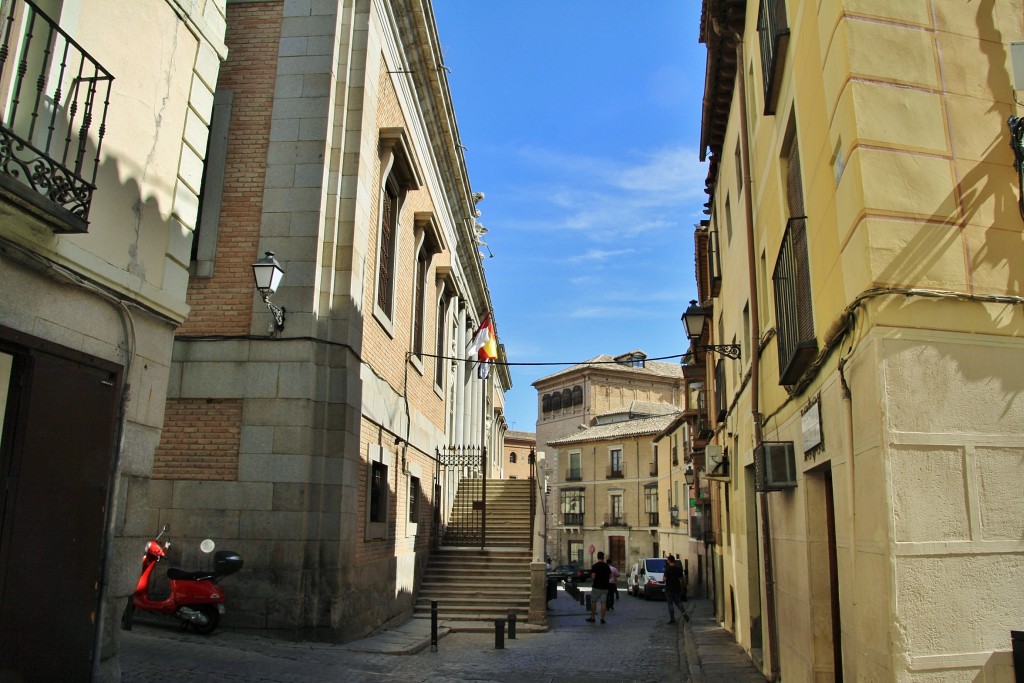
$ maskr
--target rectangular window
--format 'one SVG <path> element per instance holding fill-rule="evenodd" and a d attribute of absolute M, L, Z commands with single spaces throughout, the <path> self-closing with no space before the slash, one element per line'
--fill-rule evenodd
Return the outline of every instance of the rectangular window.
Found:
<path fill-rule="evenodd" d="M 444 376 L 446 364 L 445 357 L 446 326 L 445 303 L 445 298 L 443 292 L 438 300 L 436 310 L 435 368 L 434 382 L 436 387 L 443 390 L 444 386 Z"/>
<path fill-rule="evenodd" d="M 733 237 L 733 222 L 731 204 L 731 198 L 727 196 L 725 206 L 725 217 L 727 237 L 727 246 L 730 245 Z"/>
<path fill-rule="evenodd" d="M 757 26 L 760 44 L 764 97 L 764 114 L 774 115 L 781 83 L 781 78 L 790 34 L 785 9 L 785 0 L 761 0 L 759 10 Z"/>
<path fill-rule="evenodd" d="M 390 319 L 393 313 L 395 258 L 399 193 L 395 183 L 387 182 L 384 189 L 381 213 L 381 221 L 379 237 L 378 256 L 377 307 Z"/>
<path fill-rule="evenodd" d="M 429 253 L 424 242 L 419 248 L 415 266 L 412 320 L 412 352 L 415 357 L 422 358 L 424 351 L 424 341 L 426 282 L 429 269 Z"/>
<path fill-rule="evenodd" d="M 580 565 L 584 565 L 584 546 L 583 541 L 572 540 L 568 544 L 568 559 L 569 563 Z"/>
<path fill-rule="evenodd" d="M 573 451 L 569 453 L 569 467 L 566 476 L 566 481 L 578 481 L 582 480 L 582 460 L 580 451 Z"/>
<path fill-rule="evenodd" d="M 608 476 L 614 478 L 620 478 L 624 476 L 623 471 L 623 452 L 621 448 L 611 448 L 609 451 L 609 471 Z"/>
<path fill-rule="evenodd" d="M 804 202 L 798 144 L 794 133 L 782 161 L 785 177 L 789 217 L 776 263 L 773 278 L 780 375 L 780 385 L 795 384 L 816 355 L 817 347 L 814 330 L 807 237 L 807 219 L 804 213 Z"/>
<path fill-rule="evenodd" d="M 657 526 L 659 522 L 658 515 L 658 490 L 656 484 L 650 484 L 645 486 L 644 492 L 645 504 L 645 511 L 648 517 L 648 526 Z"/>
<path fill-rule="evenodd" d="M 582 526 L 585 512 L 585 503 L 584 490 L 580 488 L 562 489 L 561 494 L 560 508 L 562 513 L 563 525 L 568 526 Z"/>
<path fill-rule="evenodd" d="M 413 524 L 418 524 L 420 507 L 420 482 L 419 477 L 409 476 L 409 514 L 408 521 Z"/>
<path fill-rule="evenodd" d="M 369 500 L 369 509 L 370 523 L 385 523 L 387 512 L 387 475 L 388 467 L 381 462 L 371 462 L 371 469 Z"/>
<path fill-rule="evenodd" d="M 610 511 L 606 520 L 607 526 L 621 526 L 625 524 L 623 509 L 623 499 L 621 494 L 612 494 L 609 499 L 609 503 Z"/>

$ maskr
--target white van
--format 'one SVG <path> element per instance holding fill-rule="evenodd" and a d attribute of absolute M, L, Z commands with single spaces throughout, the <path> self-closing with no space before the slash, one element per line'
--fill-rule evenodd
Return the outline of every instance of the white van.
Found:
<path fill-rule="evenodd" d="M 631 567 L 628 580 L 628 590 L 631 595 L 648 599 L 652 597 L 663 597 L 665 588 L 664 573 L 667 561 L 663 558 L 643 558 Z"/>

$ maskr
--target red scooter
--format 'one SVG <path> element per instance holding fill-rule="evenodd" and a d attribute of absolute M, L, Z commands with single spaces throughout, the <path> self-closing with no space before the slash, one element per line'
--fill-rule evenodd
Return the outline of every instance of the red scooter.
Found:
<path fill-rule="evenodd" d="M 129 600 L 122 616 L 122 629 L 131 630 L 135 608 L 153 613 L 172 616 L 178 619 L 183 627 L 191 627 L 197 634 L 208 635 L 214 631 L 224 610 L 225 593 L 218 583 L 221 578 L 239 571 L 243 565 L 242 557 L 233 551 L 218 551 L 214 556 L 214 571 L 186 571 L 176 568 L 168 568 L 167 575 L 170 582 L 170 595 L 163 599 L 155 599 L 150 595 L 151 579 L 156 564 L 165 557 L 171 541 L 159 542 L 161 537 L 170 530 L 166 523 L 155 539 L 147 542 L 142 564 L 142 570 L 134 594 Z M 204 541 L 203 550 L 209 553 L 213 545 L 213 541 Z"/>

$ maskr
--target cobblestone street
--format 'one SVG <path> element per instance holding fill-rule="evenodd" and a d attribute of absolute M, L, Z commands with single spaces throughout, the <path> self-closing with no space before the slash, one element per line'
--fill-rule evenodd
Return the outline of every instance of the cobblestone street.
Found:
<path fill-rule="evenodd" d="M 549 602 L 549 632 L 535 634 L 519 633 L 516 639 L 504 639 L 504 649 L 496 649 L 494 633 L 452 633 L 440 640 L 436 654 L 427 649 L 409 656 L 357 652 L 355 643 L 346 646 L 273 640 L 222 630 L 207 638 L 178 630 L 173 626 L 137 624 L 131 632 L 122 632 L 121 665 L 125 683 L 173 680 L 183 682 L 212 680 L 297 683 L 311 681 L 506 681 L 519 683 L 573 681 L 689 681 L 681 627 L 667 625 L 666 603 L 632 598 L 620 590 L 620 598 L 604 625 L 587 623 L 585 609 L 560 589 L 557 598 Z"/>

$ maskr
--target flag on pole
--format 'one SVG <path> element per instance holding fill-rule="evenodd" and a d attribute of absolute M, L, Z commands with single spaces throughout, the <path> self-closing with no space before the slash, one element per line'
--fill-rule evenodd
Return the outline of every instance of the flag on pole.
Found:
<path fill-rule="evenodd" d="M 470 355 L 476 354 L 478 360 L 485 362 L 492 361 L 497 358 L 497 342 L 495 329 L 489 313 L 484 319 L 480 327 L 475 334 L 468 351 Z"/>

